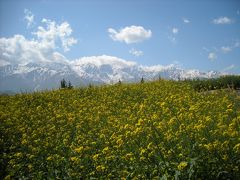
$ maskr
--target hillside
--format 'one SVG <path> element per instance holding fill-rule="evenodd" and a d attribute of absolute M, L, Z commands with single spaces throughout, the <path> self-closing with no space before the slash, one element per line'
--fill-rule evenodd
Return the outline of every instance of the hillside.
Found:
<path fill-rule="evenodd" d="M 0 125 L 1 139 L 0 143 L 1 157 L 1 179 L 5 178 L 56 179 L 78 179 L 103 178 L 118 179 L 123 178 L 156 179 L 173 177 L 177 178 L 204 179 L 226 178 L 235 179 L 240 176 L 240 140 L 240 97 L 234 92 L 218 90 L 208 94 L 195 91 L 188 83 L 160 80 L 159 81 L 134 84 L 118 84 L 110 86 L 104 86 L 84 88 L 66 89 L 28 94 L 19 94 L 12 96 L 0 96 Z"/>

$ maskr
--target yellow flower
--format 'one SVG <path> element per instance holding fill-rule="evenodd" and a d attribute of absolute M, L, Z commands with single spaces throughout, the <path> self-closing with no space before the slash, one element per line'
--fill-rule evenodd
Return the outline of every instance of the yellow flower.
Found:
<path fill-rule="evenodd" d="M 21 152 L 19 152 L 15 154 L 15 157 L 21 158 L 23 155 Z"/>
<path fill-rule="evenodd" d="M 140 157 L 140 161 L 146 161 L 146 158 L 144 157 Z"/>
<path fill-rule="evenodd" d="M 199 125 L 195 125 L 194 128 L 195 130 L 199 131 L 203 129 L 204 128 L 206 127 L 202 124 L 197 124 Z"/>
<path fill-rule="evenodd" d="M 74 162 L 77 162 L 78 160 L 78 158 L 76 157 L 71 157 L 70 160 Z"/>
<path fill-rule="evenodd" d="M 52 156 L 48 156 L 47 159 L 47 161 L 51 161 L 53 159 Z"/>
<path fill-rule="evenodd" d="M 144 124 L 144 121 L 141 119 L 139 119 L 137 125 L 140 126 Z"/>
<path fill-rule="evenodd" d="M 28 165 L 29 170 L 32 170 L 33 169 L 33 165 L 31 164 Z"/>
<path fill-rule="evenodd" d="M 126 132 L 126 137 L 128 138 L 131 134 L 131 132 L 129 131 Z"/>
<path fill-rule="evenodd" d="M 96 161 L 98 160 L 99 156 L 99 154 L 95 154 L 93 157 L 93 160 Z"/>
<path fill-rule="evenodd" d="M 106 147 L 102 150 L 103 154 L 105 154 L 109 151 L 109 147 Z"/>
<path fill-rule="evenodd" d="M 170 126 L 174 124 L 176 119 L 174 117 L 172 118 L 168 121 L 168 125 L 170 125 Z"/>
<path fill-rule="evenodd" d="M 187 168 L 188 163 L 184 161 L 183 161 L 177 166 L 178 170 L 183 170 L 186 166 Z"/>
<path fill-rule="evenodd" d="M 232 109 L 233 105 L 231 104 L 230 103 L 227 107 L 228 109 Z"/>
<path fill-rule="evenodd" d="M 144 155 L 146 153 L 146 149 L 142 148 L 140 148 L 140 155 Z"/>
<path fill-rule="evenodd" d="M 104 139 L 105 137 L 104 133 L 103 135 L 102 133 L 100 136 L 100 139 Z"/>
<path fill-rule="evenodd" d="M 27 143 L 27 140 L 25 139 L 23 139 L 21 143 L 24 145 L 28 144 Z"/>
<path fill-rule="evenodd" d="M 96 142 L 95 141 L 90 144 L 95 145 L 96 145 Z"/>
<path fill-rule="evenodd" d="M 75 149 L 75 150 L 77 153 L 81 153 L 84 149 L 84 147 L 82 146 L 80 147 Z"/>
<path fill-rule="evenodd" d="M 132 161 L 133 159 L 133 153 L 128 153 L 125 155 L 125 159 L 128 160 Z"/>
<path fill-rule="evenodd" d="M 139 106 L 140 110 L 141 112 L 144 107 L 144 104 L 142 104 Z"/>
<path fill-rule="evenodd" d="M 147 147 L 147 149 L 151 150 L 152 149 L 154 148 L 153 144 L 154 143 L 150 142 Z"/>
<path fill-rule="evenodd" d="M 228 159 L 228 155 L 224 154 L 226 155 L 223 155 L 222 159 L 226 161 Z"/>
<path fill-rule="evenodd" d="M 115 156 L 111 155 L 112 156 L 106 156 L 105 159 L 111 161 L 109 160 L 114 160 Z"/>
<path fill-rule="evenodd" d="M 153 114 L 151 118 L 154 120 L 155 120 L 159 117 L 158 116 L 157 114 Z"/>
<path fill-rule="evenodd" d="M 209 151 L 212 151 L 213 147 L 213 145 L 209 143 L 210 144 L 206 144 L 202 145 Z"/>
<path fill-rule="evenodd" d="M 239 143 L 235 145 L 233 149 L 236 153 L 240 152 L 240 143 Z"/>
<path fill-rule="evenodd" d="M 41 111 L 42 109 L 41 105 L 40 107 L 39 105 L 37 108 L 37 111 Z"/>
<path fill-rule="evenodd" d="M 181 158 L 183 157 L 183 154 L 181 153 L 177 156 Z"/>
<path fill-rule="evenodd" d="M 124 127 L 124 129 L 128 129 L 130 127 L 129 124 L 126 124 Z"/>
<path fill-rule="evenodd" d="M 107 168 L 103 165 L 100 165 L 96 167 L 96 170 L 99 172 L 103 171 Z"/>

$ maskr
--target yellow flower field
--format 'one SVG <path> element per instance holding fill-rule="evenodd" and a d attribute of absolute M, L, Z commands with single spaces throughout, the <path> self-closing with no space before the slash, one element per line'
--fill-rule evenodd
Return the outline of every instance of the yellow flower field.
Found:
<path fill-rule="evenodd" d="M 212 179 L 228 177 L 233 179 L 240 176 L 240 98 L 236 93 L 219 90 L 209 93 L 195 92 L 191 86 L 183 82 L 160 80 L 160 81 L 137 84 L 129 84 L 60 90 L 10 96 L 0 96 L 0 121 L 1 179 L 21 178 L 34 179 L 88 179 L 92 178 L 113 179 L 196 179 Z"/>

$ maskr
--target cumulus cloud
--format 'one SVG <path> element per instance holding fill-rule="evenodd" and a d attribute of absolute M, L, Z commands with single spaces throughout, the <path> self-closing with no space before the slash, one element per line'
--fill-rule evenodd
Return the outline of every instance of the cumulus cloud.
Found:
<path fill-rule="evenodd" d="M 34 17 L 33 13 L 29 10 L 28 9 L 24 9 L 24 15 L 25 13 L 24 19 L 26 20 L 27 24 L 28 29 L 30 27 L 31 27 L 34 22 Z"/>
<path fill-rule="evenodd" d="M 232 24 L 234 21 L 231 19 L 227 17 L 218 17 L 220 18 L 213 19 L 213 23 L 216 24 Z"/>
<path fill-rule="evenodd" d="M 71 46 L 78 42 L 77 40 L 71 36 L 72 32 L 71 27 L 68 22 L 64 22 L 58 25 L 55 21 L 52 21 L 47 19 L 43 19 L 42 22 L 45 26 L 39 26 L 37 31 L 31 34 L 36 35 L 37 38 L 28 39 L 21 35 L 17 34 L 12 37 L 6 38 L 0 38 L 0 65 L 15 64 L 39 63 L 58 62 L 67 62 L 68 60 L 60 53 L 56 51 L 58 49 L 62 47 L 64 51 L 68 51 Z M 60 47 L 57 46 L 60 45 Z"/>
<path fill-rule="evenodd" d="M 13 37 L 7 38 L 0 38 L 0 64 L 2 65 L 13 64 L 17 64 L 38 63 L 59 62 L 65 62 L 67 61 L 65 57 L 59 53 L 54 51 L 54 49 L 50 48 L 44 44 L 38 41 L 34 40 L 29 40 L 24 37 L 25 36 L 19 35 L 14 35 Z"/>
<path fill-rule="evenodd" d="M 172 28 L 172 33 L 174 34 L 178 34 L 179 30 L 178 28 Z"/>
<path fill-rule="evenodd" d="M 217 57 L 216 53 L 212 52 L 211 51 L 208 55 L 208 59 L 212 61 L 217 59 Z"/>
<path fill-rule="evenodd" d="M 221 50 L 223 53 L 227 53 L 233 50 L 232 49 L 232 48 L 227 46 L 225 46 L 227 47 L 223 46 L 222 45 Z"/>
<path fill-rule="evenodd" d="M 114 41 L 118 41 L 128 43 L 126 44 L 137 43 L 143 41 L 150 38 L 152 35 L 152 34 L 151 30 L 147 30 L 145 29 L 141 26 L 128 26 L 118 31 L 112 28 L 109 28 L 108 31 L 110 38 L 114 40 Z"/>
<path fill-rule="evenodd" d="M 137 57 L 140 56 L 142 56 L 144 54 L 143 51 L 134 49 L 133 47 L 129 52 L 131 54 Z"/>
<path fill-rule="evenodd" d="M 66 21 L 60 24 L 56 24 L 56 22 L 44 18 L 41 22 L 45 24 L 45 27 L 41 26 L 38 27 L 38 31 L 33 33 L 34 34 L 38 37 L 39 40 L 47 46 L 51 48 L 55 48 L 56 47 L 56 43 L 59 39 L 64 50 L 65 51 L 69 51 L 71 46 L 77 43 L 77 39 L 71 37 L 72 31 L 72 29 L 68 22 L 66 22 Z"/>
<path fill-rule="evenodd" d="M 132 61 L 128 61 L 114 56 L 102 55 L 100 56 L 92 56 L 82 57 L 71 62 L 75 67 L 84 65 L 85 64 L 93 64 L 99 67 L 103 65 L 110 65 L 116 69 L 123 68 L 131 66 L 133 66 L 137 65 L 137 63 Z"/>
<path fill-rule="evenodd" d="M 212 61 L 217 59 L 218 58 L 217 54 L 220 54 L 221 56 L 221 53 L 226 54 L 233 52 L 234 50 L 240 47 L 240 43 L 236 38 L 235 42 L 230 43 L 230 44 L 218 47 L 213 47 L 209 48 L 205 47 L 202 47 L 202 50 L 206 52 L 208 55 L 208 59 Z"/>
<path fill-rule="evenodd" d="M 182 19 L 185 24 L 191 23 L 190 22 L 190 20 L 189 20 L 185 18 Z"/>

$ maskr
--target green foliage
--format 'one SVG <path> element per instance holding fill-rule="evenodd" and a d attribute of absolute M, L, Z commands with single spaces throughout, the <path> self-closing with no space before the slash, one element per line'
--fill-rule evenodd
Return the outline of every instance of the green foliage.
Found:
<path fill-rule="evenodd" d="M 61 88 L 67 88 L 67 83 L 64 78 L 63 80 L 62 78 L 61 83 Z"/>
<path fill-rule="evenodd" d="M 68 83 L 68 89 L 72 89 L 73 87 L 70 81 Z"/>
<path fill-rule="evenodd" d="M 70 81 L 68 81 L 68 84 L 65 79 L 62 79 L 60 83 L 61 85 L 62 90 L 63 89 L 68 88 L 68 89 L 72 89 L 73 87 Z"/>
<path fill-rule="evenodd" d="M 118 85 L 121 85 L 122 83 L 122 82 L 119 78 Z"/>
<path fill-rule="evenodd" d="M 227 88 L 236 89 L 240 89 L 240 76 L 232 75 L 228 75 L 226 76 L 222 76 L 218 78 L 214 79 L 209 79 L 201 80 L 197 79 L 191 80 L 185 80 L 188 82 L 192 85 L 194 89 L 198 91 L 205 90 L 209 90 L 222 89 Z"/>
<path fill-rule="evenodd" d="M 161 80 L 160 81 L 131 84 L 126 84 L 85 88 L 66 89 L 28 94 L 19 94 L 12 96 L 0 96 L 0 168 L 0 179 L 116 179 L 124 178 L 129 179 L 203 179 L 227 178 L 237 179 L 240 175 L 240 164 L 239 160 L 240 154 L 240 98 L 234 91 L 228 92 L 221 89 L 208 94 L 196 92 L 188 83 Z"/>

